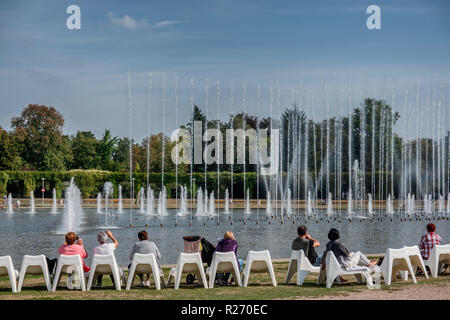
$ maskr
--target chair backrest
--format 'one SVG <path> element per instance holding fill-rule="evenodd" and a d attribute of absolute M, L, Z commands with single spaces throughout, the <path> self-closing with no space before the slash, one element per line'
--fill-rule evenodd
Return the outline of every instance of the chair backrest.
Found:
<path fill-rule="evenodd" d="M 152 270 L 151 265 L 154 264 L 158 267 L 157 261 L 155 255 L 152 253 L 145 254 L 135 253 L 133 257 L 133 262 L 131 262 L 136 264 L 136 267 L 135 272 L 139 274 L 140 273 L 152 273 Z"/>
<path fill-rule="evenodd" d="M 338 269 L 342 269 L 341 266 L 338 261 L 333 252 L 330 250 L 331 251 L 327 251 L 326 262 L 326 269 L 328 273 L 331 270 Z"/>
<path fill-rule="evenodd" d="M 61 265 L 62 269 L 61 268 L 61 273 L 71 273 L 75 270 L 70 266 L 78 265 L 82 265 L 82 261 L 80 256 L 78 255 L 68 255 L 60 254 L 58 258 L 58 265 Z"/>
<path fill-rule="evenodd" d="M 420 255 L 420 251 L 418 246 L 416 245 L 412 246 L 405 246 L 404 245 L 403 250 L 404 248 L 408 256 L 409 255 Z"/>
<path fill-rule="evenodd" d="M 450 244 L 446 244 L 448 245 L 435 245 L 432 250 L 430 257 L 430 258 L 433 257 L 437 260 L 439 255 L 439 261 L 440 263 L 445 262 L 449 262 L 450 260 Z"/>
<path fill-rule="evenodd" d="M 36 274 L 34 275 L 43 274 L 48 268 L 46 259 L 44 255 L 37 255 L 33 256 L 29 255 L 24 255 L 22 262 L 22 266 L 25 262 L 27 264 L 27 268 L 26 270 L 27 274 Z"/>
<path fill-rule="evenodd" d="M 408 256 L 407 250 L 404 248 L 394 249 L 392 248 L 388 248 L 386 251 L 386 255 L 385 259 L 392 259 L 403 258 L 406 256 Z"/>
<path fill-rule="evenodd" d="M 215 252 L 213 256 L 213 259 L 211 263 L 212 266 L 214 263 L 218 263 L 217 272 L 227 272 L 231 270 L 233 270 L 233 262 L 236 262 L 236 257 L 234 251 L 229 251 L 231 252 Z"/>
<path fill-rule="evenodd" d="M 114 254 L 106 255 L 102 255 L 94 254 L 92 261 L 92 266 L 96 264 L 95 273 L 101 273 L 108 274 L 112 273 L 112 268 L 110 267 L 118 268 L 118 267 Z"/>
<path fill-rule="evenodd" d="M 249 251 L 247 257 L 246 268 L 251 262 L 251 271 L 256 272 L 262 272 L 267 270 L 268 268 L 268 262 L 271 263 L 271 261 L 270 254 L 268 250 L 263 250 L 261 251 Z"/>
<path fill-rule="evenodd" d="M 202 265 L 202 263 L 201 256 L 199 252 L 195 253 L 180 253 L 178 259 L 176 268 L 178 269 L 181 268 L 181 264 L 183 263 L 183 270 L 186 272 L 193 272 L 198 269 L 198 264 Z"/>
<path fill-rule="evenodd" d="M 4 256 L 0 257 L 0 274 L 1 276 L 6 275 L 8 275 L 8 268 L 12 270 L 13 271 L 14 269 L 11 257 L 9 256 Z"/>

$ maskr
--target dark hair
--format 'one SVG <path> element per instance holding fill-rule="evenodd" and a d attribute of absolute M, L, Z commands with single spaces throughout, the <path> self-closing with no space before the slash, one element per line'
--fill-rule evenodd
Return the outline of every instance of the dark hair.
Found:
<path fill-rule="evenodd" d="M 138 237 L 140 241 L 144 240 L 148 240 L 148 234 L 144 229 L 142 232 L 141 230 L 138 234 Z"/>
<path fill-rule="evenodd" d="M 434 232 L 436 228 L 434 224 L 432 223 L 428 223 L 426 227 L 428 232 Z"/>
<path fill-rule="evenodd" d="M 328 234 L 328 239 L 332 241 L 335 241 L 340 238 L 339 231 L 337 229 L 333 228 L 331 228 Z"/>
<path fill-rule="evenodd" d="M 297 230 L 299 236 L 301 236 L 306 235 L 307 232 L 307 228 L 306 227 L 302 225 L 303 226 L 299 226 Z"/>

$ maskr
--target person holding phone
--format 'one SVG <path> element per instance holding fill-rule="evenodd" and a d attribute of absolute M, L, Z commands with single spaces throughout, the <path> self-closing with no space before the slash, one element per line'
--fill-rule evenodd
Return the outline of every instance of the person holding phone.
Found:
<path fill-rule="evenodd" d="M 88 255 L 85 249 L 83 244 L 83 240 L 77 236 L 74 232 L 68 232 L 65 236 L 65 242 L 59 247 L 58 252 L 59 254 L 70 255 L 79 255 L 81 258 L 83 264 L 83 268 L 84 272 L 89 272 L 90 268 L 84 264 L 84 259 L 88 257 Z"/>

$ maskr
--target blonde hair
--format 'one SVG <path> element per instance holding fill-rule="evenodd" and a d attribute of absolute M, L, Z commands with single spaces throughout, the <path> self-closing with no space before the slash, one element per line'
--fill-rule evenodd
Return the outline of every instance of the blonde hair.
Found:
<path fill-rule="evenodd" d="M 224 239 L 229 239 L 234 240 L 235 238 L 234 239 L 234 234 L 230 231 L 226 231 L 224 237 Z"/>

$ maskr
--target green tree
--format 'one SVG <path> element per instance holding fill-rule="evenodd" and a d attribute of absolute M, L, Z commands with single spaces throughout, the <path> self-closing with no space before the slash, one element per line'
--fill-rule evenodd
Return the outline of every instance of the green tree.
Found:
<path fill-rule="evenodd" d="M 97 154 L 98 142 L 94 134 L 90 131 L 78 131 L 76 135 L 72 140 L 72 151 L 75 156 L 74 156 L 72 164 L 72 169 L 96 169 L 97 158 Z"/>
<path fill-rule="evenodd" d="M 22 159 L 19 154 L 20 148 L 19 144 L 16 142 L 14 137 L 0 127 L 0 170 L 19 170 L 23 168 L 23 163 Z"/>
<path fill-rule="evenodd" d="M 28 164 L 32 169 L 52 171 L 65 169 L 65 161 L 62 129 L 64 124 L 64 120 L 61 114 L 53 107 L 41 106 L 31 104 L 23 110 L 20 116 L 11 118 L 11 126 L 13 130 L 13 134 L 17 140 L 23 147 L 21 151 L 21 156 Z"/>

